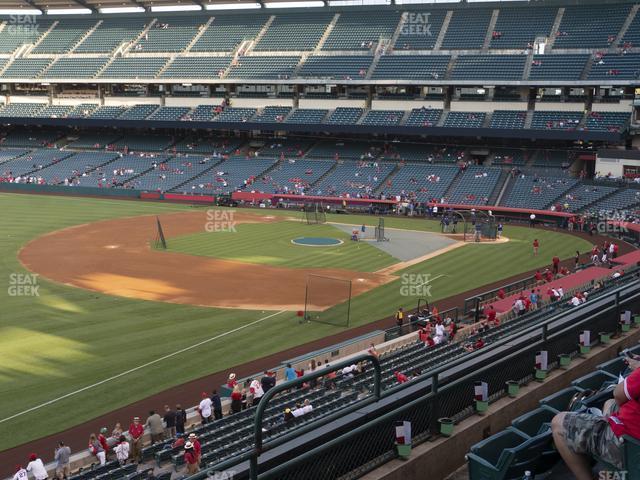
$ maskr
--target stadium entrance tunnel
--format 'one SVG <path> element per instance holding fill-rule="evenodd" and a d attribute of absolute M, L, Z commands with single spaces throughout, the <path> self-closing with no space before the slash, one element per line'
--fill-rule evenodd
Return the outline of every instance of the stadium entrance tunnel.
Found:
<path fill-rule="evenodd" d="M 297 237 L 299 238 L 292 239 L 291 242 L 296 245 L 308 246 L 315 247 L 329 247 L 336 246 L 340 245 L 344 243 L 342 240 L 333 238 L 325 237 Z"/>

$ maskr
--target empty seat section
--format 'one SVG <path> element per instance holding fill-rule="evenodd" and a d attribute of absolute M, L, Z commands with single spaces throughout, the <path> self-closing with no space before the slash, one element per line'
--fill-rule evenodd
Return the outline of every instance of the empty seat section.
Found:
<path fill-rule="evenodd" d="M 446 117 L 443 125 L 444 127 L 459 128 L 480 128 L 484 122 L 486 114 L 482 112 L 449 112 Z"/>
<path fill-rule="evenodd" d="M 285 119 L 285 123 L 306 124 L 317 124 L 321 123 L 326 116 L 329 110 L 323 109 L 302 109 L 300 108 L 295 110 Z"/>
<path fill-rule="evenodd" d="M 586 55 L 562 54 L 555 55 L 551 54 L 549 55 L 534 55 L 529 75 L 529 80 L 579 80 L 590 56 Z"/>
<path fill-rule="evenodd" d="M 399 125 L 404 113 L 403 111 L 389 110 L 369 110 L 360 124 L 367 125 L 387 126 L 394 125 Z"/>
<path fill-rule="evenodd" d="M 88 117 L 94 111 L 98 108 L 97 104 L 88 103 L 84 103 L 75 106 L 67 115 L 68 118 L 81 118 Z"/>
<path fill-rule="evenodd" d="M 468 166 L 465 171 L 461 173 L 461 178 L 450 193 L 447 202 L 455 204 L 480 205 L 486 205 L 489 197 L 495 188 L 500 177 L 501 169 L 497 168 L 478 166 Z"/>
<path fill-rule="evenodd" d="M 37 116 L 38 113 L 46 107 L 46 104 L 42 103 L 12 103 L 4 106 L 0 111 L 0 116 L 7 117 L 32 117 Z"/>
<path fill-rule="evenodd" d="M 71 152 L 61 152 L 55 149 L 41 149 L 28 152 L 21 156 L 6 161 L 0 164 L 0 177 L 14 176 L 13 177 L 27 175 L 38 177 L 38 171 L 54 163 L 58 162 L 71 155 Z"/>
<path fill-rule="evenodd" d="M 594 60 L 588 76 L 588 80 L 635 80 L 640 78 L 640 54 L 636 53 L 629 53 L 625 54 L 605 54 L 602 58 Z"/>
<path fill-rule="evenodd" d="M 258 109 L 252 108 L 241 108 L 227 107 L 216 117 L 212 120 L 222 122 L 245 122 L 250 121 L 255 114 Z"/>
<path fill-rule="evenodd" d="M 521 80 L 524 72 L 526 57 L 523 55 L 462 55 L 457 58 L 451 73 L 451 79 L 462 80 Z"/>
<path fill-rule="evenodd" d="M 1 76 L 5 78 L 22 78 L 26 79 L 37 78 L 48 66 L 52 61 L 51 59 L 41 58 L 17 58 L 5 70 Z"/>
<path fill-rule="evenodd" d="M 597 112 L 593 111 L 588 114 L 585 129 L 592 131 L 600 131 L 619 132 L 627 129 L 630 121 L 630 112 Z"/>
<path fill-rule="evenodd" d="M 428 127 L 435 126 L 439 119 L 442 114 L 442 109 L 429 109 L 425 107 L 413 109 L 409 115 L 405 123 L 406 126 L 423 127 Z"/>
<path fill-rule="evenodd" d="M 182 120 L 185 115 L 192 109 L 188 107 L 163 106 L 165 107 L 160 107 L 147 118 L 148 120 L 161 121 L 177 121 Z"/>
<path fill-rule="evenodd" d="M 525 165 L 528 158 L 528 152 L 521 149 L 499 148 L 495 148 L 491 150 L 493 155 L 492 164 L 495 165 Z"/>
<path fill-rule="evenodd" d="M 592 6 L 583 5 L 579 6 L 569 6 L 565 8 L 563 17 L 554 41 L 554 48 L 604 48 L 609 46 L 611 38 L 615 39 L 630 11 L 630 5 L 621 4 L 609 6 L 604 5 Z"/>
<path fill-rule="evenodd" d="M 291 110 L 291 107 L 277 106 L 266 106 L 262 111 L 258 113 L 254 119 L 254 121 L 264 123 L 273 123 L 280 122 L 284 121 L 284 120 Z"/>
<path fill-rule="evenodd" d="M 233 64 L 226 78 L 238 78 L 283 79 L 290 78 L 300 60 L 300 57 L 294 56 L 249 56 L 245 57 L 239 57 L 237 63 Z"/>
<path fill-rule="evenodd" d="M 172 62 L 160 76 L 162 78 L 182 78 L 189 79 L 200 78 L 207 79 L 211 78 L 222 77 L 226 69 L 231 61 L 231 57 L 178 57 Z"/>
<path fill-rule="evenodd" d="M 138 190 L 168 191 L 173 189 L 195 177 L 208 169 L 212 168 L 219 160 L 214 159 L 198 155 L 187 155 L 171 158 L 167 161 L 162 163 L 158 162 L 156 166 L 149 171 L 140 176 L 135 178 L 128 182 L 128 187 Z"/>
<path fill-rule="evenodd" d="M 121 115 L 126 109 L 126 107 L 118 106 L 101 106 L 90 114 L 88 118 L 97 119 L 115 119 Z"/>
<path fill-rule="evenodd" d="M 31 15 L 16 15 L 15 21 L 9 20 L 6 25 L 0 32 L 0 53 L 13 53 L 23 45 L 35 44 L 48 30 L 51 26 L 54 20 L 44 19 L 38 16 L 37 18 Z"/>
<path fill-rule="evenodd" d="M 538 8 L 528 6 L 524 8 L 512 8 L 504 7 L 500 8 L 499 15 L 495 26 L 491 34 L 490 48 L 495 49 L 523 49 L 527 47 L 532 47 L 535 40 L 539 37 L 549 37 L 558 11 L 558 8 L 548 7 L 544 7 Z"/>
<path fill-rule="evenodd" d="M 54 78 L 64 79 L 67 78 L 94 78 L 107 62 L 108 58 L 65 57 L 67 58 L 61 58 L 52 65 L 41 77 L 49 79 Z"/>
<path fill-rule="evenodd" d="M 590 207 L 589 211 L 597 213 L 601 212 L 607 214 L 616 212 L 624 214 L 627 209 L 640 205 L 640 189 L 626 188 L 618 191 L 606 198 L 600 200 Z"/>
<path fill-rule="evenodd" d="M 348 79 L 364 79 L 373 60 L 373 56 L 310 56 L 303 64 L 297 75 L 298 77 L 315 78 Z"/>
<path fill-rule="evenodd" d="M 124 120 L 141 120 L 145 119 L 155 111 L 158 107 L 158 105 L 150 104 L 138 104 L 129 108 L 121 114 L 118 118 Z"/>
<path fill-rule="evenodd" d="M 131 135 L 127 135 L 124 137 L 117 140 L 114 144 L 115 148 L 123 150 L 126 149 L 130 152 L 158 152 L 164 150 L 170 146 L 173 141 L 172 137 L 165 135 L 150 135 L 135 134 Z"/>
<path fill-rule="evenodd" d="M 73 155 L 38 171 L 38 176 L 42 178 L 47 184 L 58 184 L 83 185 L 82 176 L 100 166 L 105 164 L 118 157 L 118 153 L 108 152 L 82 152 Z"/>
<path fill-rule="evenodd" d="M 355 161 L 345 160 L 339 162 L 334 170 L 317 185 L 314 185 L 311 189 L 310 194 L 340 196 L 348 195 L 356 197 L 366 197 L 371 196 L 393 170 L 396 164 L 370 161 Z"/>
<path fill-rule="evenodd" d="M 254 50 L 259 51 L 298 51 L 313 50 L 318 44 L 328 25 L 331 21 L 333 17 L 333 13 L 315 12 L 314 13 L 288 14 L 278 14 L 268 28 L 265 34 L 258 43 Z"/>
<path fill-rule="evenodd" d="M 618 188 L 595 185 L 586 185 L 580 184 L 571 190 L 564 193 L 564 195 L 555 202 L 560 205 L 561 205 L 564 211 L 576 212 L 597 201 L 604 197 L 613 193 L 618 189 Z"/>
<path fill-rule="evenodd" d="M 107 146 L 112 145 L 121 135 L 109 132 L 101 132 L 99 133 L 83 133 L 75 137 L 68 137 L 70 142 L 67 146 L 71 148 L 86 149 L 96 149 L 98 150 L 103 149 Z"/>
<path fill-rule="evenodd" d="M 442 44 L 442 49 L 453 49 L 457 50 L 466 49 L 480 49 L 483 45 L 489 26 L 493 11 L 492 9 L 465 8 L 456 10 L 455 9 Z"/>
<path fill-rule="evenodd" d="M 252 15 L 245 14 L 241 15 L 224 15 L 216 16 L 208 28 L 196 42 L 191 49 L 192 52 L 232 52 L 243 40 L 251 40 L 256 37 L 269 17 L 265 15 Z"/>
<path fill-rule="evenodd" d="M 98 22 L 94 19 L 65 19 L 60 21 L 30 53 L 37 54 L 61 54 L 69 52 Z"/>
<path fill-rule="evenodd" d="M 400 20 L 400 14 L 394 11 L 382 12 L 364 12 L 345 12 L 341 13 L 339 19 L 323 45 L 322 50 L 369 50 L 382 39 L 391 40 Z"/>
<path fill-rule="evenodd" d="M 209 18 L 202 16 L 194 17 L 164 17 L 158 18 L 156 22 L 142 38 L 141 38 L 133 49 L 137 52 L 180 52 L 184 50 L 206 23 Z"/>
<path fill-rule="evenodd" d="M 396 79 L 419 80 L 433 80 L 444 79 L 445 74 L 451 57 L 447 55 L 425 55 L 421 56 L 411 55 L 386 55 L 381 57 L 372 75 L 371 79 Z"/>
<path fill-rule="evenodd" d="M 277 161 L 273 159 L 260 159 L 240 157 L 231 157 L 216 166 L 205 174 L 190 181 L 181 188 L 185 191 L 193 193 L 228 193 L 248 187 L 260 177 L 263 173 L 274 165 Z"/>
<path fill-rule="evenodd" d="M 68 105 L 50 105 L 39 111 L 37 114 L 38 117 L 47 118 L 62 118 L 66 117 L 69 112 L 74 108 Z"/>
<path fill-rule="evenodd" d="M 100 73 L 99 78 L 126 78 L 130 79 L 143 78 L 155 78 L 159 72 L 167 62 L 169 58 L 161 57 L 146 57 L 136 55 L 128 57 L 121 57 L 117 58 Z"/>
<path fill-rule="evenodd" d="M 310 186 L 330 170 L 335 162 L 331 160 L 313 160 L 294 159 L 283 161 L 275 168 L 257 180 L 253 186 L 257 190 L 268 193 L 280 193 L 301 194 L 306 193 Z"/>
<path fill-rule="evenodd" d="M 534 113 L 531 128 L 541 130 L 575 130 L 578 126 L 583 115 L 581 112 L 544 111 L 536 111 Z"/>
<path fill-rule="evenodd" d="M 394 50 L 428 50 L 433 49 L 443 23 L 447 10 L 432 10 L 434 11 L 412 12 L 404 12 L 401 19 L 402 25 L 398 36 L 394 45 Z"/>
<path fill-rule="evenodd" d="M 419 202 L 438 201 L 443 197 L 459 170 L 458 166 L 437 165 L 408 163 L 403 165 L 393 178 L 383 188 L 383 192 L 388 195 L 399 195 L 404 194 Z"/>
<path fill-rule="evenodd" d="M 328 119 L 324 123 L 331 124 L 354 124 L 358 121 L 361 116 L 363 112 L 363 108 L 349 107 L 337 107 L 330 115 Z"/>
<path fill-rule="evenodd" d="M 541 210 L 545 209 L 557 198 L 573 187 L 577 183 L 575 179 L 569 178 L 546 177 L 533 174 L 521 174 L 510 180 L 509 190 L 503 198 L 501 202 L 502 205 L 514 208 L 528 208 Z"/>
<path fill-rule="evenodd" d="M 110 53 L 123 44 L 127 44 L 133 41 L 139 36 L 146 26 L 149 19 L 137 18 L 131 18 L 104 19 L 97 29 L 90 34 L 74 51 L 74 53 Z"/>
<path fill-rule="evenodd" d="M 491 128 L 511 129 L 524 129 L 527 112 L 525 111 L 495 110 L 492 115 L 490 125 Z"/>

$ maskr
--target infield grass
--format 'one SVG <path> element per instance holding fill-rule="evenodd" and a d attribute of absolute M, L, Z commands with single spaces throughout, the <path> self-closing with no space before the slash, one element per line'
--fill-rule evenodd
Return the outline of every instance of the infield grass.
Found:
<path fill-rule="evenodd" d="M 300 325 L 294 312 L 280 313 L 255 326 L 77 393 L 73 393 L 138 366 L 276 313 L 194 307 L 103 295 L 37 278 L 38 296 L 9 296 L 9 288 L 16 275 L 27 273 L 17 259 L 18 249 L 32 238 L 60 228 L 111 218 L 192 210 L 189 206 L 154 203 L 48 196 L 0 194 L 3 225 L 0 235 L 0 290 L 2 310 L 0 326 L 0 451 L 73 426 L 176 385 L 267 355 L 338 332 L 340 328 L 315 323 Z M 431 302 L 519 273 L 548 264 L 554 253 L 563 258 L 572 256 L 576 249 L 583 251 L 591 246 L 586 241 L 563 234 L 506 226 L 505 233 L 512 241 L 501 245 L 469 245 L 406 269 L 405 273 L 424 273 L 443 276 L 433 281 Z M 413 307 L 418 299 L 401 295 L 402 277 L 352 300 L 352 326 L 365 324 L 391 314 L 398 306 Z M 388 218 L 386 227 L 437 231 L 438 223 L 400 218 Z M 372 217 L 329 215 L 329 221 L 373 224 Z M 535 235 L 542 243 L 539 257 L 532 257 L 531 242 Z M 53 400 L 51 404 L 10 420 L 4 419 Z M 269 211 L 274 215 L 291 215 L 291 212 Z M 202 385 L 208 390 L 216 386 Z"/>

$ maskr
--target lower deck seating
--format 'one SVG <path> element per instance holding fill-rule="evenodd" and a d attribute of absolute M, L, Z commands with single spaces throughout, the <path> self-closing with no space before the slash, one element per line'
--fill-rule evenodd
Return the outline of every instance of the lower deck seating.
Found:
<path fill-rule="evenodd" d="M 495 188 L 500 177 L 501 170 L 497 168 L 478 166 L 468 166 L 462 174 L 459 181 L 450 193 L 447 201 L 454 204 L 481 205 L 486 205 L 489 197 Z"/>

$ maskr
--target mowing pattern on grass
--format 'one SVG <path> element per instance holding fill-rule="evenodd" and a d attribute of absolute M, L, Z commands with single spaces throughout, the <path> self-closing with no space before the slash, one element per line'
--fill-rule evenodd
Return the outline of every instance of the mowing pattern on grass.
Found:
<path fill-rule="evenodd" d="M 0 402 L 3 418 L 48 401 L 256 320 L 271 313 L 193 307 L 107 296 L 38 279 L 39 297 L 3 296 L 0 326 L 0 350 L 4 354 L 0 365 Z M 339 328 L 315 323 L 300 325 L 295 314 L 283 313 L 261 324 L 259 329 L 243 331 L 166 361 L 151 366 L 2 424 L 0 428 L 0 451 L 86 422 L 95 417 L 187 381 L 218 371 L 227 371 L 233 366 L 338 332 Z M 584 251 L 591 247 L 586 241 L 565 235 L 507 226 L 504 232 L 512 241 L 501 245 L 469 245 L 407 269 L 402 272 L 444 275 L 433 282 L 431 302 L 547 264 L 555 253 L 566 259 L 578 249 Z M 0 288 L 7 293 L 12 274 L 26 273 L 17 259 L 17 251 L 28 241 L 53 230 L 111 218 L 185 211 L 192 208 L 178 205 L 63 197 L 0 194 L 0 208 L 4 214 L 0 245 Z M 362 325 L 392 314 L 398 306 L 415 307 L 416 298 L 401 296 L 402 278 L 352 300 L 351 309 L 352 326 Z M 399 218 L 387 218 L 386 225 L 390 227 L 437 231 L 438 223 Z M 332 215 L 328 220 L 374 225 L 378 219 L 362 216 Z M 531 242 L 535 236 L 542 242 L 539 257 L 532 257 Z M 271 215 L 291 216 L 291 212 L 272 210 Z M 185 369 L 184 360 L 198 358 Z"/>
<path fill-rule="evenodd" d="M 352 242 L 348 234 L 331 225 L 307 225 L 291 221 L 264 224 L 240 224 L 235 227 L 235 231 L 217 232 L 204 232 L 168 239 L 168 251 L 240 261 L 249 263 L 275 265 L 293 268 L 338 268 L 366 272 L 372 272 L 384 267 L 397 263 L 397 259 L 371 245 L 361 242 Z M 310 237 L 326 237 L 342 240 L 343 244 L 324 248 L 312 248 L 293 244 L 290 240 L 305 236 Z"/>

